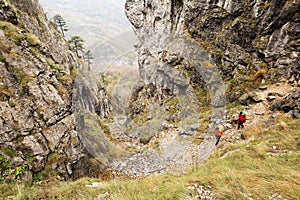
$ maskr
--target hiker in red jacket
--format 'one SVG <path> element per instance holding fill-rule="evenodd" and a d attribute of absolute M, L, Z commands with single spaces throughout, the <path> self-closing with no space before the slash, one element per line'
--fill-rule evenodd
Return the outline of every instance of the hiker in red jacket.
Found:
<path fill-rule="evenodd" d="M 241 112 L 240 111 L 238 122 L 238 128 L 236 129 L 244 128 L 244 125 L 243 125 L 246 120 L 246 116 L 245 113 Z"/>

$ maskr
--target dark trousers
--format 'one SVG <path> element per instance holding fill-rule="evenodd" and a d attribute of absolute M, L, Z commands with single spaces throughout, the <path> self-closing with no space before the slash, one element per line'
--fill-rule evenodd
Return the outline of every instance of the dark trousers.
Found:
<path fill-rule="evenodd" d="M 217 140 L 215 146 L 217 146 L 220 140 L 221 136 L 217 135 L 216 134 L 216 138 Z"/>
<path fill-rule="evenodd" d="M 244 128 L 244 125 L 243 124 L 245 123 L 239 120 L 238 121 L 238 128 L 236 129 Z"/>

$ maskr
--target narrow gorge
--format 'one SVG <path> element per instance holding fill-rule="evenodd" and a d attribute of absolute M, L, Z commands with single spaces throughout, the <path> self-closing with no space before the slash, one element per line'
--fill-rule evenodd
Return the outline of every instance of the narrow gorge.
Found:
<path fill-rule="evenodd" d="M 116 96 L 109 94 L 103 81 L 89 71 L 86 63 L 71 50 L 68 43 L 52 21 L 48 20 L 37 0 L 0 0 L 0 150 L 1 177 L 8 180 L 20 180 L 31 181 L 44 173 L 62 180 L 75 179 L 87 176 L 100 176 L 109 171 L 117 171 L 130 176 L 138 177 L 167 172 L 184 173 L 192 166 L 206 160 L 216 149 L 214 131 L 215 126 L 221 123 L 225 125 L 228 133 L 235 134 L 237 107 L 250 110 L 253 122 L 261 116 L 271 118 L 278 112 L 288 113 L 292 118 L 300 118 L 300 0 L 247 0 L 243 1 L 227 0 L 126 0 L 125 12 L 134 30 L 137 40 L 136 49 L 138 60 L 140 78 L 135 83 L 128 103 L 120 106 Z M 229 138 L 226 142 L 233 143 L 242 140 Z M 286 88 L 282 91 L 276 91 L 273 87 Z M 116 87 L 122 87 L 121 81 Z M 263 91 L 269 91 L 266 95 Z"/>

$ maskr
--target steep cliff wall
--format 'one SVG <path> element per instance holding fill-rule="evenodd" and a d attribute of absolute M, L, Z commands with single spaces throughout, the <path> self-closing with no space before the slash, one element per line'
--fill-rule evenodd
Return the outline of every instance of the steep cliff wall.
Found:
<path fill-rule="evenodd" d="M 210 1 L 204 2 L 198 1 L 193 3 L 188 6 L 188 14 L 186 17 L 186 27 L 188 32 L 208 49 L 213 53 L 215 59 L 223 74 L 223 77 L 230 82 L 229 89 L 232 89 L 229 96 L 233 100 L 238 98 L 240 94 L 250 89 L 257 88 L 258 85 L 266 82 L 270 84 L 282 81 L 287 81 L 291 84 L 297 85 L 299 80 L 299 45 L 300 1 L 286 1 L 270 0 L 268 1 Z M 247 81 L 252 87 L 242 84 Z"/>
<path fill-rule="evenodd" d="M 219 72 L 227 88 L 226 93 L 227 99 L 231 102 L 236 101 L 244 94 L 256 89 L 261 85 L 277 83 L 283 81 L 296 86 L 300 84 L 299 80 L 300 76 L 299 45 L 300 36 L 299 32 L 300 8 L 300 0 L 274 0 L 239 1 L 229 0 L 219 0 L 215 1 L 207 0 L 198 1 L 172 0 L 157 1 L 149 0 L 140 1 L 134 0 L 127 0 L 125 9 L 127 15 L 133 26 L 138 39 L 137 47 L 139 59 L 139 64 L 141 76 L 145 85 L 153 84 L 157 88 L 174 91 L 175 95 L 181 89 L 193 85 L 197 85 L 195 92 L 200 88 L 205 87 L 212 91 L 216 90 L 209 82 L 209 77 L 212 77 L 211 68 Z M 213 98 L 220 98 L 220 95 L 211 95 L 211 101 L 224 102 Z"/>
<path fill-rule="evenodd" d="M 80 125 L 90 130 L 98 129 L 97 134 L 103 133 L 99 120 L 99 116 L 106 117 L 110 110 L 108 99 L 104 89 L 97 86 L 91 79 L 86 72 L 81 72 L 84 65 L 69 48 L 67 43 L 53 23 L 47 20 L 41 8 L 36 0 L 0 0 L 0 124 L 0 152 L 1 178 L 22 178 L 32 180 L 32 174 L 36 179 L 40 174 L 55 173 L 65 178 L 76 177 L 93 173 L 95 169 L 100 169 L 105 165 L 96 162 L 92 163 L 89 157 L 96 157 L 100 153 L 106 154 L 109 150 L 102 148 L 98 151 L 91 153 L 94 147 L 89 147 L 87 142 L 83 140 L 90 131 L 84 131 Z M 94 127 L 90 127 L 81 112 L 93 116 L 91 121 L 96 121 Z M 106 138 L 102 137 L 100 141 L 104 143 L 101 147 L 106 147 Z M 107 160 L 104 155 L 102 159 Z"/>

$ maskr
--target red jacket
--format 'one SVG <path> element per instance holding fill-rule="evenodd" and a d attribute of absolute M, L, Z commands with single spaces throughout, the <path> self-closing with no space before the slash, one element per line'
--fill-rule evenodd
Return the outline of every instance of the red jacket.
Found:
<path fill-rule="evenodd" d="M 239 115 L 239 121 L 241 122 L 245 122 L 246 121 L 246 117 L 242 115 Z"/>

